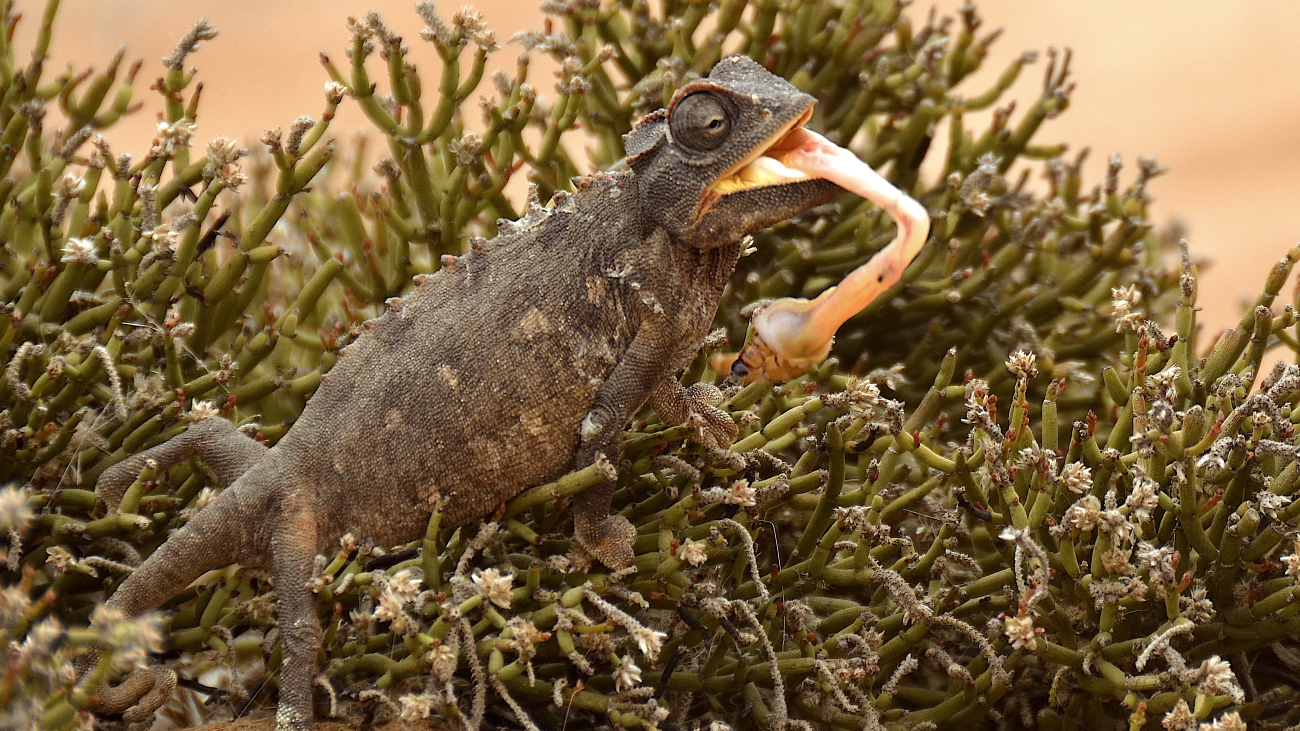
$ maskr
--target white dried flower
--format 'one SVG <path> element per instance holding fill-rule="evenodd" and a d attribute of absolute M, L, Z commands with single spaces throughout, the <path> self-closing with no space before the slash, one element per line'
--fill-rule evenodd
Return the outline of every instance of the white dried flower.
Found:
<path fill-rule="evenodd" d="M 213 500 L 214 500 L 217 494 L 211 487 L 204 487 L 196 497 L 193 502 L 195 511 L 199 510 L 203 508 Z"/>
<path fill-rule="evenodd" d="M 219 136 L 210 140 L 206 147 L 207 156 L 210 164 L 218 167 L 235 162 L 247 152 L 241 148 L 232 140 L 223 136 Z"/>
<path fill-rule="evenodd" d="M 1091 468 L 1080 462 L 1075 462 L 1066 465 L 1062 470 L 1060 479 L 1063 485 L 1072 492 L 1081 495 L 1090 491 L 1093 485 L 1091 472 Z"/>
<path fill-rule="evenodd" d="M 176 148 L 188 146 L 195 130 L 195 124 L 191 121 L 184 118 L 173 123 L 163 121 L 157 122 L 157 127 L 155 143 L 151 149 L 151 154 L 158 156 L 164 156 L 172 154 Z"/>
<path fill-rule="evenodd" d="M 1281 556 L 1280 560 L 1286 567 L 1285 575 L 1300 577 L 1300 539 L 1294 543 L 1295 552 L 1289 554 L 1285 554 Z"/>
<path fill-rule="evenodd" d="M 725 498 L 726 504 L 733 504 L 745 507 L 754 507 L 756 504 L 755 498 L 756 492 L 749 484 L 748 480 L 741 479 L 732 483 L 730 491 Z"/>
<path fill-rule="evenodd" d="M 651 629 L 641 625 L 628 625 L 627 630 L 637 644 L 643 655 L 653 660 L 657 657 L 667 636 L 664 632 Z"/>
<path fill-rule="evenodd" d="M 526 660 L 536 656 L 536 645 L 550 639 L 551 634 L 538 629 L 532 621 L 521 617 L 514 617 L 507 622 L 513 636 L 506 643 L 509 648 Z"/>
<path fill-rule="evenodd" d="M 1098 525 L 1100 529 L 1110 534 L 1113 544 L 1118 545 L 1128 541 L 1133 531 L 1133 524 L 1117 510 L 1109 509 L 1101 512 L 1098 518 Z"/>
<path fill-rule="evenodd" d="M 64 573 L 76 563 L 72 554 L 65 548 L 59 545 L 55 545 L 48 548 L 46 554 L 45 566 L 53 575 L 57 576 Z"/>
<path fill-rule="evenodd" d="M 385 590 L 392 592 L 404 604 L 413 600 L 420 591 L 420 579 L 412 569 L 408 568 L 400 571 L 387 579 Z"/>
<path fill-rule="evenodd" d="M 1202 722 L 1199 726 L 1200 731 L 1248 731 L 1248 727 L 1237 711 L 1230 711 L 1218 719 L 1208 724 Z"/>
<path fill-rule="evenodd" d="M 418 720 L 428 719 L 434 707 L 434 700 L 429 694 L 406 694 L 399 698 L 400 711 L 399 717 L 402 722 L 410 722 Z"/>
<path fill-rule="evenodd" d="M 63 254 L 60 260 L 66 263 L 79 262 L 92 265 L 98 263 L 98 256 L 93 238 L 88 237 L 84 238 L 71 238 L 66 241 L 62 249 Z"/>
<path fill-rule="evenodd" d="M 1208 592 L 1203 582 L 1198 580 L 1193 585 L 1188 595 L 1179 597 L 1180 612 L 1189 619 L 1198 624 L 1202 624 L 1214 618 L 1215 612 L 1213 603 L 1207 596 Z"/>
<path fill-rule="evenodd" d="M 425 662 L 429 665 L 433 676 L 441 682 L 445 682 L 450 679 L 457 666 L 458 654 L 456 647 L 449 643 L 443 642 L 429 651 L 425 656 Z"/>
<path fill-rule="evenodd" d="M 450 141 L 447 146 L 448 151 L 456 160 L 457 165 L 462 168 L 473 168 L 479 161 L 478 152 L 482 142 L 479 136 L 468 131 L 459 139 Z"/>
<path fill-rule="evenodd" d="M 855 377 L 850 377 L 843 392 L 832 394 L 828 394 L 822 397 L 823 403 L 832 407 L 848 407 L 850 417 L 855 419 L 871 417 L 874 409 L 880 399 L 880 388 L 875 382 L 866 379 Z"/>
<path fill-rule="evenodd" d="M 892 390 L 898 390 L 900 387 L 908 382 L 904 374 L 905 364 L 897 363 L 887 368 L 880 368 L 874 369 L 865 375 L 865 380 L 877 385 L 883 385 Z"/>
<path fill-rule="evenodd" d="M 1126 502 L 1132 516 L 1139 524 L 1150 520 L 1152 511 L 1159 505 L 1159 485 L 1144 473 L 1139 470 L 1135 465 L 1133 469 L 1133 488 Z"/>
<path fill-rule="evenodd" d="M 1038 371 L 1036 367 L 1037 356 L 1033 353 L 1025 350 L 1020 350 L 1009 356 L 1005 364 L 1008 371 L 1014 375 L 1018 380 L 1028 380 L 1038 375 Z"/>
<path fill-rule="evenodd" d="M 705 547 L 705 541 L 697 541 L 687 538 L 682 541 L 678 549 L 677 554 L 678 558 L 694 567 L 698 567 L 707 561 L 708 557 Z"/>
<path fill-rule="evenodd" d="M 160 257 L 169 258 L 174 256 L 178 247 L 178 232 L 167 225 L 159 225 L 149 231 L 142 233 L 141 238 L 151 241 L 153 254 Z"/>
<path fill-rule="evenodd" d="M 1113 309 L 1112 316 L 1117 323 L 1116 332 L 1122 332 L 1127 329 L 1136 331 L 1143 321 L 1143 314 L 1139 311 L 1133 310 L 1134 306 L 1141 301 L 1141 294 L 1136 285 L 1131 285 L 1125 288 L 1112 288 L 1112 305 Z"/>
<path fill-rule="evenodd" d="M 639 685 L 641 681 L 641 670 L 634 662 L 630 656 L 625 655 L 621 659 L 619 664 L 614 670 L 612 674 L 618 691 L 627 691 Z"/>
<path fill-rule="evenodd" d="M 862 529 L 869 524 L 869 509 L 865 506 L 848 506 L 834 508 L 833 519 L 843 525 L 846 532 L 851 533 Z"/>
<path fill-rule="evenodd" d="M 1180 698 L 1173 708 L 1166 713 L 1162 720 L 1162 724 L 1166 731 L 1180 731 L 1190 728 L 1195 724 L 1196 720 L 1186 700 Z"/>
<path fill-rule="evenodd" d="M 1278 514 L 1291 505 L 1292 496 L 1280 496 L 1276 493 L 1265 492 L 1262 489 L 1261 492 L 1256 494 L 1256 502 L 1260 503 L 1260 512 L 1275 520 L 1279 520 Z"/>
<path fill-rule="evenodd" d="M 1074 503 L 1071 507 L 1067 509 L 1063 517 L 1062 522 L 1068 529 L 1082 532 L 1094 529 L 1099 523 L 1101 508 L 1100 502 L 1094 495 L 1087 495 Z"/>
<path fill-rule="evenodd" d="M 193 403 L 186 417 L 188 421 L 195 422 L 206 420 L 220 415 L 220 411 L 212 401 L 198 401 Z"/>
<path fill-rule="evenodd" d="M 65 199 L 70 199 L 81 195 L 85 188 L 85 182 L 83 177 L 67 171 L 55 184 L 54 194 Z"/>
<path fill-rule="evenodd" d="M 1131 573 L 1133 568 L 1129 560 L 1131 553 L 1131 549 L 1114 548 L 1108 551 L 1101 556 L 1101 562 L 1103 567 L 1110 573 L 1118 576 L 1122 576 Z"/>
<path fill-rule="evenodd" d="M 1008 617 L 1003 618 L 1004 630 L 1014 649 L 1019 649 L 1025 647 L 1033 647 L 1034 639 L 1045 632 L 1040 628 L 1035 628 L 1032 617 L 1028 616 L 1020 617 Z"/>
<path fill-rule="evenodd" d="M 467 7 L 463 7 L 453 14 L 452 22 L 457 32 L 464 38 L 470 39 L 484 51 L 490 53 L 496 51 L 499 47 L 494 34 L 488 27 L 482 14 Z"/>
<path fill-rule="evenodd" d="M 494 604 L 503 608 L 509 608 L 511 603 L 511 591 L 514 578 L 513 574 L 502 574 L 496 567 L 480 570 L 476 570 L 471 577 L 472 581 L 481 594 Z"/>
<path fill-rule="evenodd" d="M 374 610 L 372 615 L 375 620 L 391 622 L 398 620 L 403 614 L 403 603 L 399 597 L 392 593 L 385 591 L 378 596 L 378 604 Z"/>
<path fill-rule="evenodd" d="M 1140 542 L 1137 547 L 1137 558 L 1141 565 L 1149 569 L 1149 580 L 1155 587 L 1163 587 L 1175 583 L 1176 579 L 1173 556 L 1175 552 L 1173 546 L 1154 546 L 1145 542 Z"/>
<path fill-rule="evenodd" d="M 1182 374 L 1179 366 L 1171 364 L 1159 372 L 1148 376 L 1148 386 L 1155 396 L 1171 402 L 1177 398 L 1176 380 Z"/>
<path fill-rule="evenodd" d="M 7 531 L 21 531 L 33 517 L 33 511 L 27 503 L 28 492 L 25 488 L 10 487 L 0 488 L 0 529 Z"/>
<path fill-rule="evenodd" d="M 50 213 L 51 223 L 55 226 L 61 225 L 68 209 L 74 199 L 81 195 L 85 188 L 85 183 L 82 177 L 70 172 L 64 174 L 54 185 L 53 203 Z"/>
<path fill-rule="evenodd" d="M 248 180 L 248 176 L 241 172 L 238 164 L 223 165 L 217 173 L 217 178 L 223 185 L 227 189 L 233 191 L 237 189 Z"/>
<path fill-rule="evenodd" d="M 210 140 L 206 148 L 208 161 L 204 168 L 204 177 L 209 180 L 218 179 L 227 189 L 236 190 L 248 179 L 240 170 L 237 160 L 248 152 L 228 138 L 218 136 Z"/>
<path fill-rule="evenodd" d="M 1222 694 L 1230 696 L 1237 703 L 1245 703 L 1244 693 L 1237 681 L 1229 663 L 1216 654 L 1203 661 L 1198 672 L 1201 678 L 1201 682 L 1198 686 L 1198 692 L 1209 696 Z"/>
<path fill-rule="evenodd" d="M 114 648 L 112 664 L 114 670 L 120 672 L 132 670 L 144 665 L 150 652 L 157 652 L 162 650 L 161 620 L 156 611 L 128 619 L 123 610 L 99 604 L 91 617 L 91 621 L 100 635 L 101 647 L 105 643 Z"/>

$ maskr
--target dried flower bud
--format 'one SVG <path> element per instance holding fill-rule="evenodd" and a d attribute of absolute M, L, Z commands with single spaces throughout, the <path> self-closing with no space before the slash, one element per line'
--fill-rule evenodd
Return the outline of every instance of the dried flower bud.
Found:
<path fill-rule="evenodd" d="M 348 91 L 347 87 L 334 81 L 327 81 L 324 86 L 327 103 L 332 106 L 340 103 Z"/>
<path fill-rule="evenodd" d="M 1006 362 L 1006 368 L 1010 372 L 1019 380 L 1026 381 L 1038 375 L 1038 371 L 1036 367 L 1037 356 L 1030 352 L 1021 350 L 1014 353 L 1010 356 Z"/>
<path fill-rule="evenodd" d="M 200 41 L 214 39 L 218 34 L 218 30 L 214 27 L 205 18 L 200 18 L 191 29 L 177 44 L 173 52 L 162 59 L 163 64 L 172 70 L 179 71 L 183 70 L 186 57 L 200 47 Z"/>
<path fill-rule="evenodd" d="M 99 262 L 94 239 L 88 238 L 72 238 L 67 240 L 62 249 L 63 254 L 60 260 L 66 263 L 77 262 L 93 265 Z"/>

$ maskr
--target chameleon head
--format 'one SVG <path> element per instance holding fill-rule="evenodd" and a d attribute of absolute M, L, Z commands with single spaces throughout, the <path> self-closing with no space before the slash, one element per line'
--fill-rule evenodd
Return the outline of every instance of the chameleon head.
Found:
<path fill-rule="evenodd" d="M 925 208 L 890 183 L 852 153 L 804 127 L 812 112 L 810 106 L 782 124 L 753 152 L 735 161 L 707 187 L 701 206 L 704 211 L 725 207 L 735 202 L 761 207 L 779 199 L 783 190 L 812 191 L 828 185 L 831 190 L 857 193 L 882 207 L 897 224 L 897 237 L 871 260 L 848 275 L 837 287 L 832 287 L 811 301 L 801 298 L 781 298 L 759 311 L 752 321 L 755 334 L 743 353 L 729 365 L 733 375 L 748 380 L 763 378 L 782 382 L 798 376 L 828 356 L 837 328 L 899 280 L 904 270 L 920 251 L 928 237 L 929 219 Z M 708 230 L 709 215 L 704 213 L 693 230 Z M 781 208 L 781 219 L 799 212 Z M 729 213 L 728 218 L 740 218 L 744 213 Z M 813 197 L 805 192 L 804 201 Z"/>
<path fill-rule="evenodd" d="M 747 58 L 739 55 L 719 62 L 706 78 L 687 83 L 674 96 L 667 109 L 645 116 L 625 138 L 628 164 L 635 170 L 641 206 L 676 240 L 701 249 L 736 243 L 744 235 L 786 219 L 848 191 L 868 198 L 885 209 L 898 224 L 898 237 L 872 260 L 814 300 L 783 299 L 771 304 L 753 319 L 756 335 L 733 365 L 733 375 L 784 381 L 799 375 L 828 355 L 836 329 L 896 281 L 927 239 L 929 221 L 925 209 L 887 181 L 849 151 L 804 127 L 812 116 L 815 99 Z"/>
<path fill-rule="evenodd" d="M 733 244 L 744 236 L 829 201 L 844 191 L 824 176 L 811 176 L 781 164 L 775 157 L 790 151 L 792 138 L 811 117 L 816 100 L 743 55 L 721 60 L 707 76 L 684 85 L 674 96 L 667 108 L 645 116 L 625 138 L 628 165 L 635 171 L 641 206 L 673 239 L 701 249 Z"/>

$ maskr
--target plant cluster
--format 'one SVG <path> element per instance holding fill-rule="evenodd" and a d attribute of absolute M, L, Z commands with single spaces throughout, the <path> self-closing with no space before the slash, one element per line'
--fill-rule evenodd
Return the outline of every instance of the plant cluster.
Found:
<path fill-rule="evenodd" d="M 1032 139 L 1069 101 L 1068 55 L 1051 54 L 1041 95 L 1020 115 L 998 102 L 1033 54 L 1019 56 L 989 90 L 964 89 L 994 40 L 973 8 L 915 23 L 897 0 L 822 2 L 546 1 L 547 31 L 521 35 L 518 66 L 483 79 L 498 42 L 471 10 L 444 20 L 427 1 L 417 5 L 427 46 L 410 47 L 374 13 L 350 21 L 348 54 L 326 58 L 325 112 L 267 132 L 252 151 L 222 137 L 197 146 L 199 92 L 186 58 L 217 31 L 201 21 L 163 63 L 164 118 L 145 157 L 116 156 L 97 132 L 131 110 L 138 65 L 46 78 L 44 66 L 57 2 L 50 0 L 31 63 L 16 66 L 9 3 L 0 48 L 0 478 L 0 529 L 7 535 L 0 602 L 8 664 L 0 682 L 0 726 L 86 726 L 85 704 L 99 683 L 159 650 L 225 712 L 270 706 L 280 657 L 269 582 L 256 568 L 215 571 L 172 600 L 160 617 L 107 617 L 97 606 L 126 572 L 212 497 L 201 464 L 142 473 L 116 506 L 98 503 L 92 487 L 103 469 L 204 419 L 223 415 L 270 443 L 280 438 L 347 342 L 417 275 L 447 264 L 520 216 L 507 185 L 521 175 L 537 190 L 527 207 L 569 188 L 584 144 L 599 167 L 616 163 L 630 124 L 728 53 L 746 53 L 820 99 L 812 126 L 854 150 L 928 207 L 934 222 L 930 243 L 896 289 L 844 327 L 829 362 L 789 385 L 725 386 L 701 355 L 682 381 L 717 383 L 741 433 L 729 450 L 701 448 L 648 412 L 624 439 L 615 506 L 637 526 L 635 573 L 601 574 L 573 546 L 565 500 L 614 466 L 597 464 L 515 497 L 500 520 L 445 532 L 434 515 L 425 539 L 407 547 L 361 545 L 351 536 L 321 564 L 314 588 L 326 637 L 320 663 L 321 715 L 463 725 L 800 728 L 1279 729 L 1299 725 L 1300 512 L 1297 434 L 1300 366 L 1266 366 L 1269 347 L 1297 349 L 1294 308 L 1274 304 L 1300 249 L 1278 263 L 1253 307 L 1207 351 L 1197 339 L 1195 264 L 1151 226 L 1146 189 L 1160 168 L 1146 159 L 1126 187 L 1116 158 L 1099 186 L 1082 182 L 1082 156 Z M 892 222 L 867 203 L 847 197 L 761 234 L 735 277 L 706 352 L 740 342 L 752 303 L 771 297 L 816 295 L 892 239 Z M 383 157 L 368 175 L 362 150 L 336 150 L 327 133 L 340 103 L 357 103 L 375 127 Z M 193 697 L 179 693 L 162 712 L 186 724 L 199 720 Z M 78 683 L 66 663 L 85 649 L 99 649 L 100 663 Z M 559 69 L 553 91 L 529 75 L 543 54 Z M 436 88 L 413 65 L 436 54 Z M 943 155 L 935 181 L 921 170 L 926 156 Z M 970 129 L 973 113 L 994 108 L 986 128 Z"/>

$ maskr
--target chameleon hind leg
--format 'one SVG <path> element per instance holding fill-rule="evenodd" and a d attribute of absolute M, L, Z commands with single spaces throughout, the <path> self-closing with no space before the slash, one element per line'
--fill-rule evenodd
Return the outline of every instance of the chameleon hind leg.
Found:
<path fill-rule="evenodd" d="M 115 511 L 125 492 L 148 462 L 153 461 L 161 472 L 191 457 L 200 457 L 218 482 L 227 488 L 266 454 L 267 447 L 239 432 L 228 420 L 215 418 L 196 423 L 180 435 L 162 444 L 128 458 L 104 471 L 96 483 L 96 495 Z M 107 602 L 109 607 L 120 609 L 130 616 L 155 607 L 206 571 L 231 562 L 223 557 L 223 550 L 206 550 L 202 541 L 196 548 L 192 538 L 187 545 L 184 539 L 166 543 L 144 562 Z M 88 709 L 102 715 L 120 715 L 129 723 L 146 720 L 168 700 L 176 685 L 176 674 L 166 667 L 156 666 L 137 670 L 116 686 L 102 689 L 90 698 Z M 213 512 L 204 510 L 183 531 L 206 531 Z M 174 565 L 190 569 L 174 576 L 165 570 L 172 554 L 183 554 L 187 560 Z M 78 662 L 79 674 L 83 674 L 99 660 L 96 652 Z M 134 576 L 159 577 L 132 582 Z M 154 591 L 142 591 L 147 586 Z"/>

